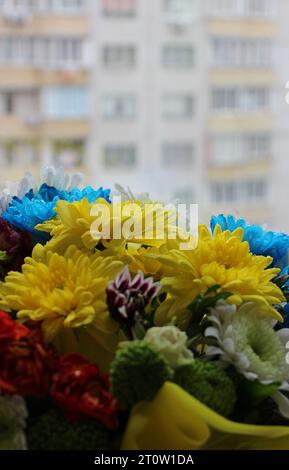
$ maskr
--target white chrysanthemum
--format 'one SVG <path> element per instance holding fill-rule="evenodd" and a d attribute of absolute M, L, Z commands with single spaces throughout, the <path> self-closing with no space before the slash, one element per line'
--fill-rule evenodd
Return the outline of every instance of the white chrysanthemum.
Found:
<path fill-rule="evenodd" d="M 120 196 L 122 201 L 139 201 L 145 204 L 146 203 L 150 203 L 154 202 L 150 199 L 149 193 L 140 193 L 134 194 L 128 186 L 126 190 L 125 188 L 119 184 L 115 184 L 115 192 L 116 196 Z"/>
<path fill-rule="evenodd" d="M 71 191 L 73 188 L 78 187 L 82 183 L 84 175 L 79 173 L 66 174 L 63 168 L 46 167 L 42 169 L 40 177 L 40 182 L 39 184 L 31 173 L 26 173 L 23 179 L 18 182 L 6 182 L 4 187 L 0 191 L 0 216 L 6 211 L 13 197 L 23 198 L 31 189 L 36 191 L 38 187 L 45 183 L 49 186 L 52 186 L 59 190 Z"/>
<path fill-rule="evenodd" d="M 25 403 L 22 397 L 16 396 L 12 396 L 0 395 L 0 450 L 27 450 L 25 434 L 24 431 L 28 415 Z"/>
<path fill-rule="evenodd" d="M 49 186 L 52 186 L 59 190 L 63 190 L 70 191 L 74 188 L 79 186 L 82 183 L 84 176 L 82 173 L 75 173 L 67 174 L 62 167 L 54 168 L 56 167 L 44 167 L 41 172 L 41 184 L 45 183 Z"/>
<path fill-rule="evenodd" d="M 262 315 L 262 307 L 253 303 L 246 303 L 238 308 L 234 305 L 229 305 L 223 302 L 219 302 L 216 307 L 212 309 L 208 319 L 212 325 L 206 329 L 205 334 L 206 338 L 215 338 L 217 345 L 215 346 L 209 345 L 206 352 L 208 356 L 219 356 L 220 363 L 225 367 L 229 365 L 233 365 L 237 371 L 251 381 L 257 380 L 265 384 L 277 382 L 283 383 L 289 379 L 289 366 L 286 361 L 286 348 L 284 342 L 286 335 L 288 339 L 288 329 L 284 329 L 277 333 L 273 328 L 272 322 Z"/>
<path fill-rule="evenodd" d="M 187 335 L 176 327 L 171 325 L 167 326 L 150 328 L 143 339 L 150 344 L 167 360 L 170 366 L 174 369 L 187 364 L 191 362 L 194 358 L 192 351 L 189 350 L 187 346 Z"/>
<path fill-rule="evenodd" d="M 36 189 L 37 184 L 35 179 L 31 173 L 26 173 L 24 177 L 18 182 L 7 181 L 4 186 L 0 191 L 0 215 L 5 212 L 7 208 L 13 197 L 17 197 L 21 199 L 25 196 L 30 189 Z"/>

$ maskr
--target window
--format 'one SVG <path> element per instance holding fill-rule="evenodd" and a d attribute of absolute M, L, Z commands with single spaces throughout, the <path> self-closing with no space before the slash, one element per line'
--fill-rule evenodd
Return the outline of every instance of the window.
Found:
<path fill-rule="evenodd" d="M 269 16 L 269 15 L 274 13 L 274 4 L 275 0 L 244 0 L 245 7 L 244 9 L 246 14 L 259 17 L 265 16 Z"/>
<path fill-rule="evenodd" d="M 36 64 L 41 64 L 42 67 L 47 68 L 53 68 L 68 69 L 77 67 L 82 65 L 83 61 L 83 43 L 82 39 L 70 37 L 64 38 L 58 37 L 60 38 L 40 38 L 36 43 Z"/>
<path fill-rule="evenodd" d="M 226 183 L 224 186 L 224 195 L 225 201 L 230 201 L 235 202 L 238 198 L 238 187 L 235 183 L 231 182 L 233 183 Z"/>
<path fill-rule="evenodd" d="M 45 68 L 51 68 L 68 69 L 82 66 L 84 62 L 83 53 L 83 39 L 74 37 L 64 38 L 59 37 L 54 38 L 44 37 L 16 37 L 8 36 L 0 38 L 0 63 L 18 66 L 31 66 Z"/>
<path fill-rule="evenodd" d="M 218 90 L 213 90 L 212 95 L 212 107 L 214 111 L 230 111 L 238 109 L 239 105 L 238 101 L 238 94 L 237 90 L 231 89 L 216 89 Z"/>
<path fill-rule="evenodd" d="M 165 67 L 172 68 L 191 68 L 194 64 L 194 60 L 195 56 L 193 47 L 189 45 L 165 45 L 162 50 L 162 62 Z"/>
<path fill-rule="evenodd" d="M 212 65 L 218 67 L 270 67 L 272 64 L 272 43 L 270 39 L 259 39 L 237 38 L 212 38 Z"/>
<path fill-rule="evenodd" d="M 27 15 L 32 13 L 39 13 L 74 14 L 79 14 L 83 10 L 85 6 L 86 0 L 2 0 L 0 3 L 0 12 L 9 19 L 17 19 L 23 18 Z"/>
<path fill-rule="evenodd" d="M 268 134 L 259 134 L 255 135 L 251 135 L 247 136 L 244 140 L 244 145 L 246 154 L 253 159 L 258 159 L 261 157 L 266 157 L 270 155 L 272 151 L 272 137 Z"/>
<path fill-rule="evenodd" d="M 37 90 L 33 89 L 12 89 L 1 92 L 0 97 L 0 114 L 9 115 L 14 114 L 20 118 L 26 119 L 32 121 L 33 117 L 38 113 L 38 94 Z"/>
<path fill-rule="evenodd" d="M 256 111 L 256 110 L 268 108 L 269 104 L 269 90 L 264 88 L 248 88 L 244 94 L 244 103 L 245 109 L 249 110 L 250 111 Z"/>
<path fill-rule="evenodd" d="M 214 165 L 219 166 L 233 165 L 241 162 L 243 153 L 242 150 L 242 136 L 238 135 L 224 135 L 212 138 L 212 146 L 210 163 Z"/>
<path fill-rule="evenodd" d="M 193 148 L 192 144 L 188 143 L 165 143 L 162 148 L 162 156 L 163 164 L 165 168 L 186 168 L 191 166 L 193 162 Z"/>
<path fill-rule="evenodd" d="M 44 90 L 42 96 L 42 111 L 45 117 L 55 119 L 80 119 L 88 116 L 88 93 L 86 89 L 81 87 L 63 87 L 49 87 Z"/>
<path fill-rule="evenodd" d="M 107 95 L 103 97 L 102 104 L 102 108 L 104 117 L 109 118 L 133 119 L 136 115 L 136 111 L 137 105 L 135 96 L 130 95 Z"/>
<path fill-rule="evenodd" d="M 26 63 L 26 56 L 27 52 L 26 47 L 26 41 L 19 37 L 5 36 L 0 38 L 0 59 L 1 63 L 10 64 L 20 65 Z"/>
<path fill-rule="evenodd" d="M 212 110 L 219 112 L 250 112 L 263 111 L 270 108 L 270 92 L 268 88 L 258 87 L 249 87 L 247 88 L 220 88 L 212 90 Z"/>
<path fill-rule="evenodd" d="M 134 46 L 127 45 L 129 46 L 105 46 L 103 50 L 103 62 L 106 67 L 113 68 L 130 68 L 134 66 L 136 62 L 136 51 Z"/>
<path fill-rule="evenodd" d="M 164 95 L 162 102 L 162 114 L 164 118 L 169 119 L 185 119 L 193 117 L 193 97 L 189 95 Z"/>
<path fill-rule="evenodd" d="M 240 199 L 239 198 L 239 183 L 233 182 L 218 183 L 220 182 L 216 183 L 211 184 L 211 196 L 212 202 L 219 203 L 228 203 L 235 202 Z"/>
<path fill-rule="evenodd" d="M 21 21 L 26 20 L 33 11 L 34 7 L 34 0 L 3 0 L 0 4 L 0 14 L 6 21 L 17 22 Z"/>
<path fill-rule="evenodd" d="M 208 0 L 207 5 L 207 11 L 209 15 L 213 14 L 214 15 L 220 16 L 227 15 L 237 15 L 242 14 L 242 10 L 240 2 L 240 0 Z"/>
<path fill-rule="evenodd" d="M 112 17 L 131 17 L 135 15 L 136 11 L 136 0 L 102 0 L 102 7 L 103 13 L 105 16 Z"/>
<path fill-rule="evenodd" d="M 265 181 L 261 180 L 252 180 L 247 182 L 246 182 L 244 186 L 244 193 L 245 199 L 253 201 L 256 200 L 261 199 L 265 197 L 267 192 L 267 185 Z"/>
<path fill-rule="evenodd" d="M 261 133 L 259 134 L 229 134 L 219 135 L 212 138 L 211 154 L 210 163 L 217 166 L 228 166 L 236 164 L 247 164 L 251 161 L 255 161 L 267 159 L 271 156 L 272 139 L 270 134 L 266 133 Z"/>
<path fill-rule="evenodd" d="M 12 114 L 14 111 L 14 97 L 12 92 L 8 92 L 4 94 L 4 114 Z"/>
<path fill-rule="evenodd" d="M 171 22 L 187 23 L 191 22 L 195 15 L 196 1 L 194 0 L 163 0 L 164 4 L 164 10 L 166 17 L 167 21 Z"/>
<path fill-rule="evenodd" d="M 212 202 L 220 204 L 221 203 L 230 203 L 240 201 L 245 203 L 249 201 L 252 202 L 256 202 L 264 200 L 267 196 L 268 192 L 268 184 L 267 180 L 261 179 L 251 179 L 249 180 L 245 180 L 229 182 L 215 182 L 211 184 L 211 198 Z"/>
<path fill-rule="evenodd" d="M 209 15 L 224 16 L 224 15 L 231 16 L 244 17 L 248 16 L 257 17 L 267 17 L 273 15 L 275 12 L 275 6 L 274 4 L 276 0 L 208 0 L 207 5 L 207 12 Z"/>
<path fill-rule="evenodd" d="M 109 145 L 105 146 L 104 151 L 104 163 L 106 167 L 117 168 L 130 168 L 136 165 L 136 147 L 131 144 L 122 144 L 120 145 Z"/>
<path fill-rule="evenodd" d="M 84 9 L 86 5 L 86 0 L 39 0 L 35 3 L 37 3 L 37 10 L 42 13 L 49 13 L 49 12 L 57 14 L 77 14 L 81 13 Z"/>

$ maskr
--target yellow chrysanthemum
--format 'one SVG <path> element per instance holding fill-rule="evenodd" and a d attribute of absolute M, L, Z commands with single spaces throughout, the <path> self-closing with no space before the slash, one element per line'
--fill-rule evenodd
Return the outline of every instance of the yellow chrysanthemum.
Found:
<path fill-rule="evenodd" d="M 111 319 L 108 312 L 106 301 L 106 288 L 109 280 L 113 280 L 123 267 L 123 262 L 110 257 L 104 258 L 98 254 L 88 255 L 80 251 L 74 246 L 70 246 L 63 255 L 46 251 L 40 244 L 34 248 L 31 258 L 26 258 L 25 263 L 22 268 L 22 272 L 10 272 L 0 287 L 0 308 L 17 311 L 18 318 L 22 321 L 32 320 L 38 322 L 42 322 L 42 327 L 47 341 L 55 340 L 64 331 L 72 330 L 77 333 L 84 329 L 89 331 L 98 344 L 109 350 L 114 349 L 118 328 L 118 324 Z"/>
<path fill-rule="evenodd" d="M 91 210 L 92 204 L 85 198 L 80 201 L 70 202 L 59 200 L 55 209 L 57 216 L 54 218 L 36 226 L 37 229 L 48 233 L 53 237 L 46 245 L 46 251 L 58 252 L 59 254 L 63 254 L 69 246 L 73 245 L 82 250 L 93 251 L 97 243 L 97 242 L 91 235 L 91 228 L 94 218 L 91 214 Z"/>
<path fill-rule="evenodd" d="M 70 203 L 66 201 L 58 201 L 56 209 L 57 217 L 38 226 L 36 229 L 50 233 L 52 237 L 44 249 L 63 254 L 72 243 L 81 250 L 88 252 L 93 251 L 101 242 L 101 252 L 102 256 L 116 255 L 125 262 L 130 263 L 133 273 L 141 268 L 144 272 L 153 273 L 160 269 L 160 264 L 155 260 L 148 260 L 144 255 L 146 250 L 152 248 L 156 251 L 165 241 L 169 230 L 177 230 L 173 220 L 173 215 L 159 204 L 155 203 L 145 206 L 140 201 L 127 201 L 114 204 L 109 204 L 105 199 L 100 199 L 93 203 L 89 203 L 87 199 Z M 104 221 L 100 228 L 106 236 L 101 233 L 97 233 L 95 229 L 95 222 L 100 220 L 101 211 L 104 215 Z M 100 212 L 93 212 L 96 205 L 101 208 Z"/>
<path fill-rule="evenodd" d="M 268 306 L 267 313 L 274 318 L 281 320 L 281 315 L 271 306 L 284 301 L 283 292 L 271 281 L 280 270 L 276 268 L 268 268 L 272 262 L 272 257 L 255 256 L 250 252 L 248 243 L 242 241 L 243 235 L 242 229 L 238 229 L 233 232 L 221 230 L 217 225 L 212 236 L 207 227 L 200 225 L 198 245 L 195 249 L 188 251 L 181 251 L 177 249 L 168 249 L 167 253 L 156 256 L 157 260 L 164 264 L 165 274 L 161 281 L 164 290 L 170 294 L 167 299 L 159 308 L 156 315 L 156 322 L 160 325 L 168 323 L 175 318 L 180 326 L 185 327 L 190 314 L 187 308 L 197 295 L 205 292 L 214 285 L 219 285 L 221 290 L 232 293 L 227 302 L 239 305 L 244 301 L 248 302 L 252 301 Z"/>
<path fill-rule="evenodd" d="M 129 247 L 128 251 L 130 258 L 129 269 L 132 274 L 137 274 L 140 270 L 145 274 L 149 274 L 153 276 L 155 280 L 159 280 L 162 274 L 162 264 L 158 261 L 156 259 L 150 258 L 147 256 L 150 252 L 155 255 L 159 253 L 159 247 L 145 247 L 139 246 L 137 247 Z"/>

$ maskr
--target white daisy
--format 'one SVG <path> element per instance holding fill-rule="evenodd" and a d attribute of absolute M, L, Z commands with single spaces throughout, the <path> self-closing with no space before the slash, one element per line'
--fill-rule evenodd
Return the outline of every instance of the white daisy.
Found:
<path fill-rule="evenodd" d="M 289 391 L 289 365 L 286 359 L 287 351 L 286 347 L 289 339 L 289 329 L 285 328 L 276 332 L 271 320 L 262 315 L 263 307 L 252 303 L 246 303 L 238 308 L 234 305 L 230 305 L 220 300 L 207 318 L 212 325 L 205 330 L 206 339 L 214 339 L 214 345 L 209 343 L 206 353 L 209 357 L 218 357 L 220 367 L 234 366 L 236 370 L 248 380 L 253 381 L 258 380 L 261 384 L 280 383 L 280 387 L 272 396 L 279 408 L 279 412 L 289 419 L 289 400 L 281 391 Z"/>
<path fill-rule="evenodd" d="M 284 329 L 277 332 L 273 329 L 272 321 L 263 316 L 259 306 L 253 303 L 246 303 L 238 308 L 234 305 L 229 305 L 220 301 L 214 309 L 212 309 L 208 318 L 212 325 L 206 329 L 205 334 L 206 338 L 215 338 L 216 346 L 209 345 L 206 353 L 209 357 L 218 355 L 220 363 L 225 367 L 231 364 L 235 367 L 237 371 L 249 380 L 257 380 L 263 383 L 283 382 L 285 380 L 289 379 L 289 366 L 286 361 L 286 348 L 284 342 L 285 338 L 289 339 L 289 329 Z"/>

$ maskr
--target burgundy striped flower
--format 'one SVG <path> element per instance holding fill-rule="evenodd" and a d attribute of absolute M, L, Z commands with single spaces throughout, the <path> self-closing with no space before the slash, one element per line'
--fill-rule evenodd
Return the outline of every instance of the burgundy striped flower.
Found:
<path fill-rule="evenodd" d="M 113 319 L 120 323 L 129 336 L 132 336 L 132 327 L 136 324 L 137 320 L 141 318 L 144 313 L 145 309 L 160 290 L 160 284 L 154 281 L 152 277 L 148 278 L 144 278 L 143 272 L 139 272 L 132 280 L 128 267 L 125 267 L 114 281 L 110 282 L 106 290 L 107 296 L 107 302 L 110 314 Z"/>

